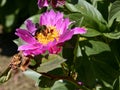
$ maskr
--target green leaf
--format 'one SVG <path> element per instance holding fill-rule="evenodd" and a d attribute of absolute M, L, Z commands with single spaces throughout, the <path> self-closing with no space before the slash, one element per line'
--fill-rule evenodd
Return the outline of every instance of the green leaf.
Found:
<path fill-rule="evenodd" d="M 119 67 L 117 61 L 116 56 L 113 55 L 116 55 L 116 52 L 111 50 L 113 52 L 103 52 L 99 54 L 92 56 L 90 56 L 91 59 L 90 60 L 92 61 L 94 69 L 95 69 L 95 73 L 99 81 L 100 80 L 101 81 L 102 79 L 102 83 L 104 81 L 111 85 L 112 85 L 114 81 L 119 75 Z M 112 42 L 113 43 L 115 44 L 116 43 Z M 110 45 L 113 46 L 112 44 Z M 115 49 L 114 47 L 113 49 Z M 107 86 L 108 88 L 108 85 Z"/>
<path fill-rule="evenodd" d="M 42 75 L 32 70 L 29 69 L 23 72 L 23 73 L 30 78 L 36 81 L 36 84 L 39 85 L 40 79 L 39 79 Z"/>
<path fill-rule="evenodd" d="M 114 81 L 113 86 L 113 90 L 120 90 L 120 76 Z"/>
<path fill-rule="evenodd" d="M 6 18 L 6 27 L 8 27 L 12 26 L 15 20 L 15 14 L 10 14 L 12 15 L 7 15 Z"/>
<path fill-rule="evenodd" d="M 40 78 L 41 74 L 38 73 L 32 70 L 29 69 L 23 72 L 26 76 L 27 76 L 31 78 L 36 81 Z"/>
<path fill-rule="evenodd" d="M 65 85 L 67 84 L 57 81 L 53 84 L 55 85 L 50 89 L 53 90 L 69 90 Z"/>
<path fill-rule="evenodd" d="M 44 75 L 39 78 L 40 79 L 39 86 L 40 87 L 40 90 L 42 88 L 42 89 L 48 89 L 51 88 L 54 84 L 55 83 L 56 79 L 54 78 L 54 75 L 59 77 L 59 76 L 63 76 L 63 73 L 61 68 L 58 68 L 47 73 L 46 73 L 46 75 L 43 74 Z M 52 77 L 49 77 L 50 74 L 52 76 L 53 75 L 53 78 Z M 48 75 L 48 76 L 47 75 Z"/>
<path fill-rule="evenodd" d="M 111 86 L 116 77 L 118 77 L 119 73 L 118 71 L 117 71 L 111 66 L 105 62 L 101 61 L 101 58 L 97 59 L 94 58 L 94 60 L 92 60 L 93 66 L 95 70 L 95 73 L 96 75 L 99 80 L 102 80 L 110 84 Z M 103 57 L 102 56 L 102 58 L 103 58 Z M 108 58 L 108 60 L 109 60 L 109 59 Z"/>
<path fill-rule="evenodd" d="M 109 33 L 103 33 L 103 35 L 111 39 L 120 39 L 120 32 L 113 32 Z"/>
<path fill-rule="evenodd" d="M 0 7 L 3 7 L 5 4 L 7 0 L 1 0 L 0 3 Z"/>
<path fill-rule="evenodd" d="M 74 51 L 74 56 L 78 57 L 82 56 L 81 50 L 79 45 L 77 45 Z"/>
<path fill-rule="evenodd" d="M 90 37 L 92 37 L 97 36 L 102 34 L 98 31 L 97 27 L 98 29 L 98 26 L 96 22 L 93 21 L 95 20 L 89 20 L 92 19 L 84 16 L 80 13 L 70 13 L 72 14 L 68 14 L 67 17 L 69 17 L 71 21 L 76 21 L 70 25 L 81 26 L 79 27 L 83 26 L 84 28 L 84 25 L 87 30 L 87 33 L 83 34 L 83 36 Z M 89 22 L 89 23 L 88 24 L 88 22 Z"/>
<path fill-rule="evenodd" d="M 79 21 L 81 18 L 82 17 L 84 16 L 82 14 L 78 12 L 79 13 L 71 13 L 66 16 L 67 17 L 68 17 L 73 21 Z"/>
<path fill-rule="evenodd" d="M 39 78 L 40 80 L 39 84 L 40 90 L 41 88 L 48 89 L 46 88 L 51 88 L 55 82 L 56 81 L 50 78 L 47 78 L 43 76 Z"/>
<path fill-rule="evenodd" d="M 103 80 L 102 81 L 103 85 L 104 83 L 104 88 L 103 86 L 102 90 L 106 89 L 107 90 L 112 90 L 110 89 L 114 90 L 113 89 L 112 85 L 108 83 Z"/>
<path fill-rule="evenodd" d="M 101 35 L 101 33 L 96 30 L 91 28 L 87 28 L 87 33 L 86 33 L 81 36 L 92 37 L 93 37 Z"/>
<path fill-rule="evenodd" d="M 0 75 L 0 84 L 2 84 L 10 79 L 11 75 L 11 71 L 9 67 Z"/>
<path fill-rule="evenodd" d="M 76 90 L 77 89 L 76 86 L 71 83 L 70 83 L 66 81 L 60 80 L 56 80 L 58 81 L 55 81 L 53 85 L 50 87 L 40 87 L 40 90 Z M 49 83 L 51 82 L 49 81 L 48 81 Z M 43 83 L 44 83 L 44 82 L 43 81 Z"/>
<path fill-rule="evenodd" d="M 106 43 L 99 41 L 89 40 L 88 44 L 87 45 L 86 47 L 85 45 L 85 51 L 88 56 L 98 54 L 105 51 L 111 51 L 109 45 L 106 44 Z"/>
<path fill-rule="evenodd" d="M 77 4 L 73 5 L 75 4 L 66 3 L 67 8 L 71 11 L 74 12 L 79 12 L 83 14 L 84 15 L 86 15 L 92 18 L 93 19 L 95 19 L 99 21 L 104 20 L 100 12 L 90 4 L 84 0 L 78 0 Z"/>
<path fill-rule="evenodd" d="M 47 72 L 60 67 L 62 66 L 60 64 L 64 62 L 65 61 L 67 61 L 65 59 L 59 56 L 54 54 L 51 54 L 47 57 L 49 58 L 43 58 L 42 62 L 43 61 L 47 61 L 43 63 L 40 65 L 41 66 L 37 68 L 37 71 L 42 72 Z"/>
<path fill-rule="evenodd" d="M 108 20 L 108 25 L 111 26 L 115 18 L 117 20 L 115 21 L 120 21 L 120 0 L 116 0 L 112 5 L 112 6 L 109 13 Z"/>
<path fill-rule="evenodd" d="M 59 81 L 61 80 L 58 81 L 57 80 L 51 88 L 51 90 L 76 90 L 76 87 L 72 84 L 68 82 L 62 81 L 63 80 Z"/>
<path fill-rule="evenodd" d="M 21 39 L 20 38 L 13 40 L 13 41 L 18 47 L 24 44 L 27 44 Z"/>
<path fill-rule="evenodd" d="M 40 87 L 40 89 L 44 90 L 48 89 L 49 90 L 50 87 L 52 87 L 55 81 L 55 80 L 52 79 L 47 77 L 44 77 L 44 74 L 42 77 L 42 74 L 38 73 L 35 71 L 29 69 L 23 72 L 26 76 L 27 76 L 35 81 L 36 81 L 36 85 Z"/>
<path fill-rule="evenodd" d="M 81 82 L 82 82 L 87 86 L 90 88 L 93 88 L 95 86 L 96 80 L 96 79 L 93 66 L 90 60 L 89 61 L 89 56 L 88 58 L 86 54 L 82 49 L 82 57 L 78 57 L 76 60 L 75 64 L 75 68 L 78 74 L 78 78 L 77 79 Z"/>

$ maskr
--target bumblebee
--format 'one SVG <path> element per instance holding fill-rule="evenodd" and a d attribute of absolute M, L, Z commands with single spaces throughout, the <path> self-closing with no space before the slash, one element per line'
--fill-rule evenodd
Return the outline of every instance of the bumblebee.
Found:
<path fill-rule="evenodd" d="M 37 22 L 35 25 L 35 26 L 37 29 L 35 33 L 35 36 L 37 36 L 37 34 L 41 33 L 45 34 L 45 30 L 48 28 L 44 25 L 40 26 Z"/>

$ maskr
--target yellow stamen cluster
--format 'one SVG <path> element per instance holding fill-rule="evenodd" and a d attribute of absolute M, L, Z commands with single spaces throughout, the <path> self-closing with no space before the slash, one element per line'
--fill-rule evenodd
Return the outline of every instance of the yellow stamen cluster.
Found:
<path fill-rule="evenodd" d="M 58 40 L 59 38 L 59 33 L 56 28 L 57 27 L 52 26 L 48 26 L 48 28 L 47 26 L 45 30 L 41 30 L 40 32 L 36 34 L 35 38 L 41 43 L 45 45 L 49 43 L 50 42 L 54 41 L 55 39 Z"/>

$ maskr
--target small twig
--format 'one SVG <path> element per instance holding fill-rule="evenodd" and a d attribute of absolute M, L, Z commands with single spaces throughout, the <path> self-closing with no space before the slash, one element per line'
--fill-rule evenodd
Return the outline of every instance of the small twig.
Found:
<path fill-rule="evenodd" d="M 47 73 L 37 72 L 43 75 L 45 77 L 55 80 L 60 80 L 61 79 L 66 80 L 72 83 L 78 87 L 79 88 L 85 90 L 91 90 L 86 87 L 82 85 L 83 86 L 79 85 L 79 83 L 72 78 L 67 76 L 62 76 L 54 75 Z"/>
<path fill-rule="evenodd" d="M 10 70 L 11 68 L 8 66 L 5 71 L 0 74 L 0 77 L 2 77 L 2 76 L 7 74 Z"/>

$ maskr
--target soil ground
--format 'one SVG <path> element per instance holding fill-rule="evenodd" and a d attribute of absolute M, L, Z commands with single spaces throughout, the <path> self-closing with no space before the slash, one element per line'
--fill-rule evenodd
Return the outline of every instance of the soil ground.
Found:
<path fill-rule="evenodd" d="M 29 78 L 22 74 L 24 73 L 21 72 L 19 72 L 13 76 L 12 75 L 12 79 L 11 77 L 10 80 L 1 85 L 0 86 L 0 90 L 39 90 L 39 88 L 35 86 L 35 81 L 33 81 L 33 80 Z M 0 74 L 4 69 L 5 71 L 5 67 L 6 69 L 10 61 L 11 57 L 6 56 L 2 55 L 0 55 Z"/>

